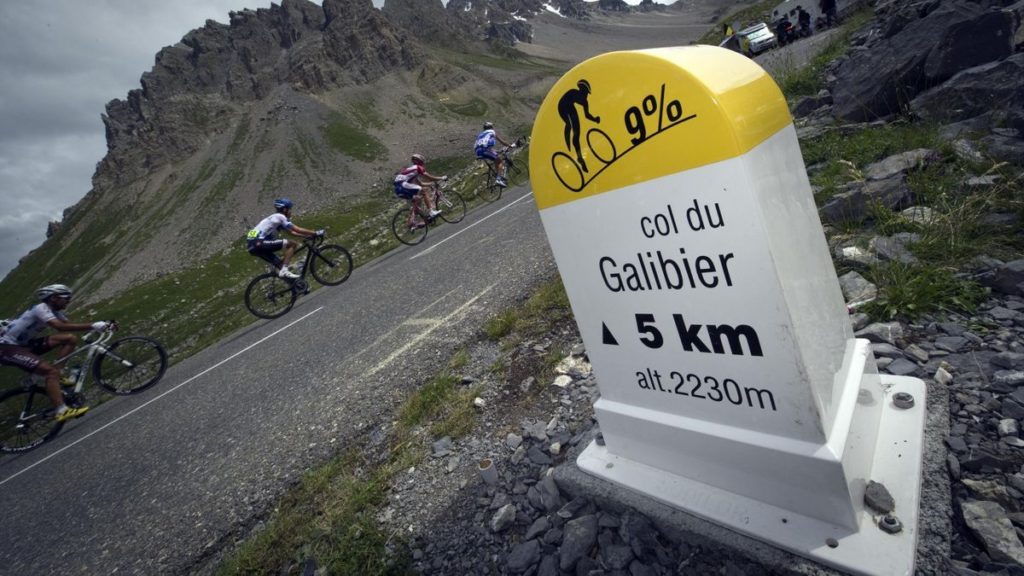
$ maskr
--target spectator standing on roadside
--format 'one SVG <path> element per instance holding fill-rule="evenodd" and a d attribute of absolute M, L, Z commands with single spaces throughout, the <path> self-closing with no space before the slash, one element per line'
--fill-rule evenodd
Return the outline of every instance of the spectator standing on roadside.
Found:
<path fill-rule="evenodd" d="M 819 7 L 821 11 L 825 16 L 826 20 L 826 25 L 830 27 L 838 23 L 836 0 L 819 0 Z"/>

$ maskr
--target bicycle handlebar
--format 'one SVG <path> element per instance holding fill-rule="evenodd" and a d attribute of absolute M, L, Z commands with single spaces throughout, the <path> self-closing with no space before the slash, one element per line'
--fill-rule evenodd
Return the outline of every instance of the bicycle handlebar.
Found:
<path fill-rule="evenodd" d="M 325 241 L 326 233 L 326 228 L 322 230 L 324 230 L 324 235 L 315 235 L 303 238 L 303 243 L 306 244 L 316 245 L 320 244 Z"/>
<path fill-rule="evenodd" d="M 108 329 L 99 332 L 91 330 L 86 333 L 81 339 L 83 344 L 92 345 L 101 344 L 106 342 L 112 338 L 115 330 Z"/>

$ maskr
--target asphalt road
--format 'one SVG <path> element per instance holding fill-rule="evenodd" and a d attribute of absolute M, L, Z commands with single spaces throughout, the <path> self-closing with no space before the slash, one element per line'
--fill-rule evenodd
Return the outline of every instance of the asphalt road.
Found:
<path fill-rule="evenodd" d="M 531 193 L 523 187 L 507 191 L 499 202 L 477 209 L 458 224 L 432 229 L 424 244 L 399 249 L 355 271 L 345 284 L 302 297 L 291 312 L 277 320 L 257 322 L 202 352 L 173 366 L 159 385 L 137 397 L 113 399 L 68 426 L 56 440 L 28 454 L 0 459 L 0 574 L 183 574 L 238 536 L 311 466 L 329 457 L 392 411 L 423 378 L 433 375 L 488 318 L 529 293 L 542 280 L 553 276 L 555 267 Z"/>

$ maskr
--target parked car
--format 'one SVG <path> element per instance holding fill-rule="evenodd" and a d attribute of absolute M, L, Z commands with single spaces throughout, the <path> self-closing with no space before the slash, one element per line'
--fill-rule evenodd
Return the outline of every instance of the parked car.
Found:
<path fill-rule="evenodd" d="M 777 46 L 778 44 L 778 39 L 766 23 L 762 22 L 748 27 L 738 32 L 739 42 L 742 52 L 750 56 L 757 55 Z"/>

